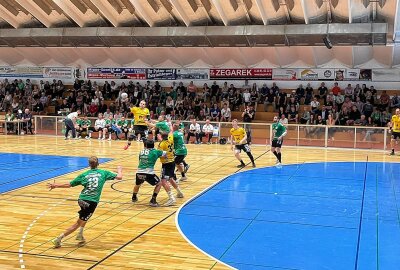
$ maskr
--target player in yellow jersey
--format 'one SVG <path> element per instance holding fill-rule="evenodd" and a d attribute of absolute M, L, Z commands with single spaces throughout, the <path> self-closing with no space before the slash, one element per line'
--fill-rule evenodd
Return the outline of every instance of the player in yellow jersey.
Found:
<path fill-rule="evenodd" d="M 240 165 L 236 166 L 239 168 L 242 168 L 246 166 L 240 156 L 240 152 L 243 150 L 249 157 L 252 163 L 252 167 L 256 167 L 253 155 L 252 155 L 250 147 L 247 142 L 247 134 L 244 128 L 238 126 L 238 121 L 239 120 L 235 119 L 232 122 L 232 127 L 230 131 L 231 137 L 231 147 L 233 151 L 235 148 L 235 157 L 240 161 Z"/>
<path fill-rule="evenodd" d="M 394 149 L 398 142 L 398 140 L 400 137 L 400 110 L 399 108 L 395 110 L 395 115 L 393 115 L 390 124 L 390 131 L 392 135 L 391 136 L 391 146 L 392 150 L 390 154 L 391 155 L 395 155 L 395 151 Z"/>
<path fill-rule="evenodd" d="M 160 158 L 162 165 L 161 178 L 162 184 L 164 188 L 167 192 L 169 199 L 165 204 L 165 206 L 170 206 L 175 204 L 175 199 L 169 186 L 168 181 L 176 189 L 178 198 L 183 198 L 184 196 L 180 189 L 175 180 L 176 175 L 175 174 L 175 159 L 173 147 L 173 139 L 172 134 L 164 134 L 160 133 L 157 138 L 161 141 L 158 146 L 158 150 L 166 152 L 166 156 Z"/>
<path fill-rule="evenodd" d="M 133 130 L 134 134 L 130 136 L 129 137 L 127 145 L 124 148 L 124 150 L 128 149 L 131 144 L 131 140 L 137 139 L 137 141 L 142 141 L 143 138 L 146 138 L 147 133 L 148 129 L 146 122 L 150 117 L 150 113 L 148 109 L 147 107 L 146 109 L 146 103 L 143 99 L 139 104 L 139 107 L 133 107 L 130 109 L 134 116 L 134 121 Z"/>

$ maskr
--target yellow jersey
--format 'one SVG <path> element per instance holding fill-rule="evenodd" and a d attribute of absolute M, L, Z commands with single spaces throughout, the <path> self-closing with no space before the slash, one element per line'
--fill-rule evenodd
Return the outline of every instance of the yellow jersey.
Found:
<path fill-rule="evenodd" d="M 143 109 L 139 107 L 133 107 L 130 109 L 133 114 L 134 114 L 134 125 L 146 125 L 145 120 L 146 122 L 147 116 L 151 115 L 148 108 L 143 108 Z"/>
<path fill-rule="evenodd" d="M 160 157 L 160 160 L 162 164 L 174 162 L 174 153 L 173 148 L 174 150 L 173 143 L 173 139 L 172 134 L 168 136 L 168 140 L 163 140 L 159 143 L 158 148 L 158 150 L 164 151 L 168 154 L 164 157 Z"/>
<path fill-rule="evenodd" d="M 235 128 L 231 128 L 230 133 L 233 137 L 233 141 L 234 140 L 236 144 L 239 144 L 242 139 L 246 136 L 246 132 L 244 128 L 240 127 L 236 129 Z M 243 142 L 246 143 L 248 142 Z"/>
<path fill-rule="evenodd" d="M 394 115 L 392 117 L 392 130 L 395 132 L 400 132 L 400 116 Z"/>

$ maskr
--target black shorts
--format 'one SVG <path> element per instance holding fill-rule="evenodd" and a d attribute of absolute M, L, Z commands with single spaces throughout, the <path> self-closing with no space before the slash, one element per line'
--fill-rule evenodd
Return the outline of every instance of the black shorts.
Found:
<path fill-rule="evenodd" d="M 175 174 L 175 162 L 172 162 L 168 163 L 162 164 L 161 177 L 163 179 L 167 179 L 174 178 Z"/>
<path fill-rule="evenodd" d="M 140 134 L 143 136 L 147 135 L 146 134 L 147 129 L 148 131 L 148 127 L 145 125 L 135 125 L 134 124 L 133 129 L 135 133 L 135 135 Z"/>
<path fill-rule="evenodd" d="M 94 212 L 96 208 L 98 203 L 96 202 L 85 200 L 78 199 L 78 203 L 81 209 L 82 210 L 78 211 L 79 215 L 79 219 L 87 222 Z"/>
<path fill-rule="evenodd" d="M 140 173 L 136 173 L 136 185 L 140 185 L 146 182 L 153 186 L 157 185 L 160 181 L 160 179 L 157 175 L 153 174 Z"/>
<path fill-rule="evenodd" d="M 246 143 L 247 144 L 235 145 L 235 149 L 240 152 L 243 150 L 246 153 L 250 153 L 251 151 L 250 146 Z"/>
<path fill-rule="evenodd" d="M 392 135 L 391 135 L 393 139 L 397 139 L 400 138 L 400 132 L 396 132 L 392 131 Z"/>
<path fill-rule="evenodd" d="M 175 155 L 175 160 L 174 160 L 176 165 L 177 165 L 181 164 L 184 160 L 186 156 L 187 155 Z"/>
<path fill-rule="evenodd" d="M 281 148 L 283 143 L 283 140 L 281 140 L 273 139 L 272 141 L 272 145 L 270 146 L 277 148 Z"/>

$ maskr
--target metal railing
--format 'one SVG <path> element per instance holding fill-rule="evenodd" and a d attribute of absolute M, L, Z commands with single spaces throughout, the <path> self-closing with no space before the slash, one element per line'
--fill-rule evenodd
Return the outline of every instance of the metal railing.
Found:
<path fill-rule="evenodd" d="M 303 125 L 299 125 L 292 124 L 287 125 L 288 133 L 284 139 L 284 145 L 344 148 L 386 150 L 391 138 L 388 133 L 388 128 L 376 127 L 350 126 Z M 64 135 L 64 123 L 59 121 L 64 119 L 64 117 L 58 116 L 41 116 L 39 115 L 34 117 L 34 123 L 36 134 L 61 136 Z M 239 123 L 246 129 L 253 144 L 269 144 L 272 134 L 271 123 Z M 230 139 L 231 122 L 210 122 L 219 129 L 216 135 L 218 141 L 222 138 Z M 190 121 L 182 121 L 188 130 Z M 201 125 L 205 124 L 201 121 L 197 122 Z M 90 118 L 94 124 L 95 118 Z"/>

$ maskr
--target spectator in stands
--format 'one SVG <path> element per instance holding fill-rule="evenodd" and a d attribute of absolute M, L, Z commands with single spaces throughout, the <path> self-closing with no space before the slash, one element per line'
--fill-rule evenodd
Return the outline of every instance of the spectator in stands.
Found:
<path fill-rule="evenodd" d="M 334 85 L 333 89 L 332 87 L 332 92 L 334 96 L 337 96 L 340 92 L 341 94 L 341 88 L 339 87 L 337 82 L 335 82 Z"/>
<path fill-rule="evenodd" d="M 346 110 L 351 110 L 351 109 L 353 105 L 353 103 L 349 96 L 346 96 L 344 101 L 342 105 L 342 108 L 346 107 L 348 109 Z"/>
<path fill-rule="evenodd" d="M 346 123 L 346 125 L 350 126 L 354 125 L 355 122 L 361 118 L 361 114 L 358 110 L 356 106 L 353 105 L 349 113 L 349 117 Z"/>
<path fill-rule="evenodd" d="M 98 104 L 97 106 L 95 102 L 92 102 L 90 106 L 88 108 L 88 114 L 89 116 L 93 116 L 97 115 L 97 114 L 99 110 Z"/>
<path fill-rule="evenodd" d="M 251 89 L 251 85 L 250 87 L 249 83 L 247 79 L 244 81 L 244 85 L 242 87 L 243 90 L 247 90 L 249 93 Z"/>
<path fill-rule="evenodd" d="M 280 90 L 278 86 L 277 86 L 275 82 L 272 84 L 272 85 L 271 89 L 276 96 L 278 96 L 278 95 L 280 92 Z"/>
<path fill-rule="evenodd" d="M 264 88 L 267 90 L 265 90 L 266 92 L 264 102 L 264 111 L 267 112 L 268 110 L 268 106 L 270 103 L 273 107 L 274 112 L 276 109 L 276 96 L 271 89 L 267 88 Z M 284 103 L 286 100 L 286 98 L 284 98 Z"/>
<path fill-rule="evenodd" d="M 310 104 L 311 106 L 311 112 L 315 114 L 319 109 L 320 105 L 320 103 L 316 97 L 314 97 Z"/>
<path fill-rule="evenodd" d="M 325 106 L 326 104 L 326 99 L 328 92 L 328 91 L 327 87 L 326 87 L 324 82 L 323 81 L 318 89 L 318 95 L 315 96 L 319 99 L 323 99 Z"/>
<path fill-rule="evenodd" d="M 351 84 L 348 84 L 346 88 L 344 89 L 344 93 L 345 97 L 347 97 L 352 100 L 353 99 L 354 91 L 354 90 Z"/>
<path fill-rule="evenodd" d="M 343 107 L 343 111 L 342 109 L 339 115 L 339 120 L 338 118 L 339 125 L 344 125 L 342 126 L 346 125 L 346 124 L 349 119 L 349 112 L 346 107 L 344 109 Z"/>
<path fill-rule="evenodd" d="M 303 124 L 309 124 L 310 118 L 310 111 L 309 111 L 307 106 L 306 105 L 303 109 L 303 111 L 302 115 L 300 119 L 300 123 Z"/>
<path fill-rule="evenodd" d="M 250 104 L 251 102 L 251 95 L 249 91 L 249 89 L 245 88 L 243 94 L 243 99 L 244 103 L 246 106 Z"/>
<path fill-rule="evenodd" d="M 211 144 L 211 140 L 213 136 L 214 127 L 210 124 L 210 119 L 208 118 L 202 128 L 202 132 L 200 134 L 200 142 L 201 142 L 203 137 L 206 137 L 207 139 L 207 144 Z"/>
<path fill-rule="evenodd" d="M 389 106 L 390 100 L 390 96 L 386 93 L 385 89 L 381 94 L 379 100 L 380 98 L 380 104 L 378 105 L 381 110 L 386 110 Z"/>
<path fill-rule="evenodd" d="M 26 134 L 28 134 L 28 130 L 31 134 L 34 134 L 32 128 L 33 123 L 32 120 L 33 118 L 31 113 L 29 109 L 25 109 L 23 114 L 22 115 L 23 125 L 23 129 L 24 129 Z"/>
<path fill-rule="evenodd" d="M 211 90 L 210 101 L 213 102 L 218 102 L 220 99 L 220 88 L 216 81 L 214 81 L 212 87 L 211 85 Z"/>
<path fill-rule="evenodd" d="M 200 112 L 198 116 L 196 116 L 196 120 L 199 121 L 205 121 L 207 117 L 205 115 L 203 110 L 200 110 Z"/>
<path fill-rule="evenodd" d="M 196 96 L 197 91 L 197 87 L 194 85 L 193 81 L 191 81 L 188 87 L 188 90 L 189 98 L 193 100 Z"/>
<path fill-rule="evenodd" d="M 264 83 L 261 88 L 259 92 L 260 94 L 260 102 L 265 104 L 266 99 L 267 97 L 267 93 L 268 93 L 270 89 L 268 88 L 266 83 Z"/>
<path fill-rule="evenodd" d="M 290 112 L 289 111 L 292 106 L 294 106 L 296 111 L 300 110 L 299 109 L 299 103 L 295 97 L 294 96 L 290 97 L 290 98 L 287 104 L 286 111 L 286 112 Z"/>
<path fill-rule="evenodd" d="M 221 89 L 221 96 L 222 100 L 224 98 L 228 99 L 229 91 L 228 83 L 226 82 L 224 82 L 224 84 Z"/>
<path fill-rule="evenodd" d="M 297 124 L 298 122 L 298 112 L 296 110 L 295 106 L 291 106 L 291 107 L 288 113 L 288 122 L 291 123 Z"/>
<path fill-rule="evenodd" d="M 354 104 L 360 112 L 362 114 L 364 114 L 364 104 L 361 100 L 359 96 L 358 98 L 357 96 L 356 101 Z"/>
<path fill-rule="evenodd" d="M 295 93 L 295 97 L 300 104 L 301 100 L 305 97 L 305 89 L 304 89 L 302 84 L 300 84 L 296 90 Z"/>
<path fill-rule="evenodd" d="M 169 97 L 168 95 L 166 102 L 166 106 L 165 111 L 167 115 L 170 115 L 173 110 L 175 106 L 175 102 L 170 95 Z"/>
<path fill-rule="evenodd" d="M 390 108 L 392 109 L 399 108 L 400 106 L 400 99 L 398 95 L 396 94 L 398 93 L 395 93 L 390 102 Z"/>
<path fill-rule="evenodd" d="M 373 95 L 371 91 L 367 88 L 367 90 L 365 94 L 365 100 L 370 102 L 371 104 L 375 104 L 375 100 Z"/>
<path fill-rule="evenodd" d="M 338 109 L 339 110 L 343 109 L 342 108 L 342 106 L 344 102 L 344 97 L 341 93 L 340 91 L 337 95 L 334 95 L 334 103 Z"/>
<path fill-rule="evenodd" d="M 229 107 L 225 102 L 221 111 L 221 122 L 231 122 L 231 111 Z"/>
<path fill-rule="evenodd" d="M 200 142 L 200 137 L 201 129 L 199 124 L 195 122 L 197 121 L 193 118 L 192 120 L 191 118 L 191 123 L 189 127 L 189 131 L 187 137 L 186 143 L 188 144 L 191 137 L 195 137 L 196 138 L 196 142 L 194 143 L 199 144 Z"/>
<path fill-rule="evenodd" d="M 282 114 L 279 120 L 280 123 L 286 126 L 288 125 L 288 120 L 285 115 L 286 114 Z"/>
<path fill-rule="evenodd" d="M 250 97 L 250 102 L 251 104 L 255 109 L 256 110 L 259 98 L 258 92 L 254 91 L 256 90 L 251 90 Z"/>
<path fill-rule="evenodd" d="M 242 116 L 243 122 L 247 123 L 251 123 L 255 116 L 255 112 L 252 106 L 251 105 L 247 105 L 244 111 L 243 110 Z"/>
<path fill-rule="evenodd" d="M 306 88 L 305 91 L 305 99 L 304 104 L 306 105 L 310 105 L 310 103 L 313 98 L 314 94 L 314 90 L 310 83 L 308 83 Z"/>
<path fill-rule="evenodd" d="M 75 79 L 74 86 L 73 84 L 73 89 L 76 91 L 80 90 L 82 85 L 81 84 L 80 80 L 79 79 Z"/>
<path fill-rule="evenodd" d="M 221 110 L 219 108 L 217 104 L 214 104 L 210 111 L 211 120 L 213 121 L 217 121 L 218 122 L 220 118 L 221 114 Z"/>
<path fill-rule="evenodd" d="M 367 101 L 366 102 L 363 107 L 363 110 L 362 110 L 367 119 L 371 116 L 374 110 L 374 106 L 371 104 L 369 100 Z"/>
<path fill-rule="evenodd" d="M 360 97 L 360 99 L 363 103 L 364 101 L 362 99 L 361 95 L 362 93 L 362 89 L 361 89 L 359 84 L 356 84 L 356 85 L 353 91 L 353 98 L 352 96 L 353 101 L 356 101 L 357 97 Z"/>
<path fill-rule="evenodd" d="M 236 92 L 233 104 L 234 105 L 233 110 L 238 110 L 243 103 L 243 98 L 241 94 L 240 95 L 240 91 L 236 91 Z"/>

